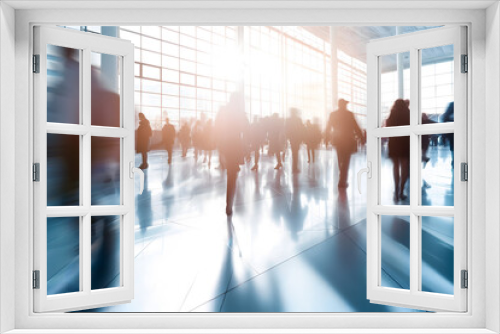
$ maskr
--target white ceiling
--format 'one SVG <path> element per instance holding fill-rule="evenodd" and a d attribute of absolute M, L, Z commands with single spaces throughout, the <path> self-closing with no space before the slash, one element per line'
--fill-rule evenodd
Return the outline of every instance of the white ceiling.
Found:
<path fill-rule="evenodd" d="M 409 0 L 387 0 L 383 1 L 373 0 L 264 0 L 171 0 L 87 0 L 83 1 L 77 0 L 53 0 L 49 1 L 43 0 L 5 0 L 3 2 L 17 9 L 88 9 L 93 8 L 106 9 L 136 9 L 161 8 L 184 9 L 293 9 L 368 9 L 372 8 L 385 9 L 446 9 L 450 8 L 457 9 L 483 9 L 498 1 L 470 0 L 439 0 L 431 1 Z"/>

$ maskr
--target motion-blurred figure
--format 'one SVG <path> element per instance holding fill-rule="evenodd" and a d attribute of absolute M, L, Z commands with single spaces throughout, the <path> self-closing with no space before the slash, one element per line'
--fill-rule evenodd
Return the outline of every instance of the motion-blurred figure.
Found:
<path fill-rule="evenodd" d="M 166 122 L 166 123 L 162 129 L 162 137 L 163 143 L 168 154 L 168 164 L 171 164 L 172 162 L 173 145 L 174 145 L 176 133 L 175 128 L 170 122 L 168 118 L 167 117 Z"/>
<path fill-rule="evenodd" d="M 289 140 L 292 154 L 292 173 L 299 173 L 298 165 L 299 153 L 300 146 L 305 136 L 305 128 L 299 116 L 299 110 L 296 108 L 290 108 L 290 117 L 286 121 L 285 125 L 286 131 L 286 136 Z"/>
<path fill-rule="evenodd" d="M 149 120 L 145 116 L 142 112 L 139 115 L 139 126 L 136 131 L 136 151 L 142 154 L 142 164 L 138 167 L 142 169 L 147 169 L 149 165 L 148 164 L 148 154 L 150 143 L 150 139 L 152 135 L 152 131 Z"/>
<path fill-rule="evenodd" d="M 214 134 L 214 128 L 213 123 L 211 119 L 209 119 L 206 123 L 203 129 L 203 148 L 205 152 L 205 157 L 204 162 L 208 154 L 208 167 L 210 170 L 211 164 L 211 160 L 213 151 L 216 148 Z"/>
<path fill-rule="evenodd" d="M 227 171 L 227 185 L 226 208 L 226 214 L 230 217 L 233 213 L 233 205 L 238 171 L 240 170 L 239 165 L 244 163 L 243 135 L 247 131 L 249 126 L 248 121 L 244 112 L 244 106 L 241 94 L 233 93 L 228 104 L 220 109 L 215 120 L 215 126 L 217 137 L 217 145 Z"/>
<path fill-rule="evenodd" d="M 309 119 L 306 123 L 305 132 L 306 133 L 305 137 L 305 141 L 307 146 L 308 162 L 309 164 L 311 161 L 311 155 L 312 157 L 312 162 L 315 163 L 315 153 L 321 141 L 322 137 L 321 131 L 319 126 L 316 122 L 312 124 Z"/>
<path fill-rule="evenodd" d="M 454 102 L 450 102 L 445 112 L 441 117 L 441 122 L 454 122 Z M 449 142 L 452 160 L 451 163 L 451 167 L 454 168 L 454 135 L 455 134 L 451 133 L 450 134 L 446 134 L 442 136 Z"/>
<path fill-rule="evenodd" d="M 405 186 L 409 173 L 410 138 L 409 136 L 404 136 L 400 137 L 389 137 L 388 154 L 393 163 L 393 174 L 395 187 L 394 196 L 394 201 L 404 200 L 408 197 L 404 193 Z M 390 114 L 386 122 L 387 127 L 410 125 L 410 111 L 407 102 L 401 99 L 397 99 L 394 103 L 391 109 Z"/>
<path fill-rule="evenodd" d="M 327 125 L 326 134 L 333 128 L 333 134 L 332 145 L 336 148 L 338 160 L 339 172 L 339 177 L 338 188 L 344 188 L 348 187 L 347 180 L 351 155 L 357 151 L 357 138 L 363 143 L 366 141 L 364 135 L 359 126 L 352 112 L 347 109 L 347 105 L 349 102 L 343 99 L 339 99 L 338 104 L 338 109 L 330 114 L 329 120 Z"/>
<path fill-rule="evenodd" d="M 202 152 L 203 138 L 203 125 L 201 121 L 197 120 L 194 124 L 191 132 L 192 134 L 192 142 L 194 147 L 194 151 L 195 161 L 196 163 L 198 160 L 198 155 Z"/>
<path fill-rule="evenodd" d="M 274 113 L 270 119 L 269 118 L 268 127 L 269 153 L 269 155 L 275 155 L 277 160 L 277 164 L 274 169 L 279 169 L 282 167 L 281 152 L 284 151 L 286 142 L 285 141 L 284 127 L 284 123 L 277 113 Z"/>
<path fill-rule="evenodd" d="M 191 141 L 190 127 L 187 122 L 184 122 L 179 131 L 178 135 L 182 150 L 182 157 L 186 157 L 187 155 L 187 151 L 189 148 Z"/>
<path fill-rule="evenodd" d="M 254 152 L 254 165 L 250 170 L 258 170 L 260 157 L 260 152 L 261 148 L 264 144 L 265 138 L 266 133 L 264 128 L 263 123 L 257 116 L 254 116 L 253 122 L 250 126 L 249 134 L 250 150 Z"/>

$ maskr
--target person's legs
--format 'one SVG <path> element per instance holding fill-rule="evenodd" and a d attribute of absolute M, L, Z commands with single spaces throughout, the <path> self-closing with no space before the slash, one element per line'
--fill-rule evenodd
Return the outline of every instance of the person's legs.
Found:
<path fill-rule="evenodd" d="M 236 183 L 238 171 L 238 166 L 233 163 L 230 163 L 232 164 L 227 166 L 227 183 L 226 206 L 226 215 L 231 216 L 233 212 L 233 205 L 236 187 Z"/>
<path fill-rule="evenodd" d="M 405 196 L 403 192 L 404 192 L 405 185 L 409 175 L 409 159 L 407 158 L 401 158 L 400 162 L 401 168 L 401 183 L 400 187 L 399 198 L 403 200 L 407 198 L 407 196 Z"/>
<path fill-rule="evenodd" d="M 148 160 L 147 151 L 143 151 L 141 152 L 142 158 L 142 163 L 139 168 L 144 169 L 148 168 Z"/>
<path fill-rule="evenodd" d="M 167 147 L 168 159 L 168 164 L 171 164 L 172 162 L 172 154 L 173 149 L 172 145 L 168 145 Z"/>
<path fill-rule="evenodd" d="M 213 150 L 209 150 L 208 153 L 208 167 L 210 170 L 211 165 L 212 151 Z"/>
<path fill-rule="evenodd" d="M 282 167 L 281 157 L 281 153 L 279 151 L 277 152 L 276 153 L 277 165 L 276 164 L 275 169 L 278 169 Z"/>
<path fill-rule="evenodd" d="M 254 157 L 255 162 L 253 168 L 252 166 L 251 170 L 257 170 L 258 168 L 259 161 L 260 157 L 260 149 L 261 148 L 257 147 L 254 152 L 255 159 Z"/>
<path fill-rule="evenodd" d="M 312 153 L 313 163 L 315 162 L 315 150 L 313 147 L 311 150 Z"/>
<path fill-rule="evenodd" d="M 298 156 L 299 146 L 297 145 L 293 145 L 291 146 L 292 156 L 292 171 L 294 172 L 298 172 Z"/>
<path fill-rule="evenodd" d="M 392 158 L 393 164 L 393 175 L 395 188 L 394 195 L 394 200 L 396 203 L 399 199 L 399 195 L 400 191 L 399 192 L 400 172 L 400 162 L 398 158 Z"/>
<path fill-rule="evenodd" d="M 308 159 L 308 163 L 310 163 L 311 159 L 310 152 L 311 154 L 311 149 L 310 145 L 307 145 L 307 151 Z"/>
<path fill-rule="evenodd" d="M 348 185 L 347 180 L 348 176 L 348 172 L 350 161 L 350 153 L 347 152 L 337 151 L 338 160 L 339 168 L 339 181 L 338 186 L 341 187 L 347 187 Z"/>

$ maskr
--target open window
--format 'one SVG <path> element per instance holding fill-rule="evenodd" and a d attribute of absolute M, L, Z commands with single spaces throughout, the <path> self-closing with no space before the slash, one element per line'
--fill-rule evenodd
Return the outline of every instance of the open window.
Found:
<path fill-rule="evenodd" d="M 445 27 L 422 32 L 413 33 L 372 41 L 367 46 L 368 90 L 367 162 L 370 170 L 368 182 L 367 243 L 367 298 L 374 303 L 401 306 L 425 310 L 466 311 L 466 301 L 467 291 L 465 287 L 467 271 L 466 246 L 467 171 L 466 104 L 466 27 Z M 453 55 L 451 59 L 441 59 L 442 65 L 452 67 L 453 88 L 449 93 L 448 107 L 438 119 L 430 120 L 425 111 L 428 106 L 439 102 L 432 99 L 432 91 L 440 88 L 439 82 L 441 78 L 437 60 L 444 50 Z M 426 151 L 433 140 L 447 141 L 447 159 L 441 158 L 435 163 L 445 163 L 449 173 L 428 176 Z M 409 189 L 405 194 L 394 180 L 394 198 L 386 198 L 394 172 L 394 160 L 407 160 L 409 171 Z M 443 186 L 441 200 L 428 201 L 425 194 L 431 186 L 429 180 L 446 178 L 450 181 L 447 188 Z M 399 84 L 397 95 L 391 97 L 383 73 L 396 64 Z M 399 121 L 391 121 L 391 108 L 397 108 L 396 103 L 403 103 L 410 107 L 407 117 L 399 117 Z M 393 267 L 392 273 L 396 273 L 406 285 L 394 286 L 387 284 L 388 267 Z M 451 284 L 441 284 L 442 271 L 447 271 L 451 278 Z M 447 240 L 437 238 L 431 233 L 435 229 L 447 236 Z M 397 150 L 406 152 L 406 157 L 397 154 Z M 432 68 L 426 65 L 437 64 Z"/>
<path fill-rule="evenodd" d="M 34 77 L 34 163 L 34 205 L 34 308 L 35 312 L 67 311 L 128 302 L 133 298 L 134 230 L 134 186 L 133 173 L 135 120 L 133 106 L 133 46 L 129 41 L 59 28 L 35 26 L 33 67 Z"/>

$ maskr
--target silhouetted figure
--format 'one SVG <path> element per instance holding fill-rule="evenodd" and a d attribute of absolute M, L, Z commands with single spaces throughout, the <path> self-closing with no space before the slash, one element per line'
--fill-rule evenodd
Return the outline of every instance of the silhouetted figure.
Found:
<path fill-rule="evenodd" d="M 287 120 L 285 124 L 286 132 L 286 136 L 289 140 L 292 154 L 292 173 L 299 173 L 298 164 L 298 158 L 300 146 L 304 139 L 305 135 L 305 128 L 302 121 L 299 117 L 299 110 L 296 108 L 290 108 L 290 116 Z"/>
<path fill-rule="evenodd" d="M 441 122 L 454 122 L 454 102 L 450 102 L 445 112 L 441 117 Z M 452 168 L 454 168 L 454 136 L 453 132 L 448 134 L 444 134 L 443 137 L 449 142 L 452 159 L 451 164 Z"/>
<path fill-rule="evenodd" d="M 195 162 L 199 161 L 198 160 L 198 155 L 202 152 L 203 138 L 203 126 L 201 121 L 197 120 L 194 125 L 191 132 L 192 134 L 192 141 L 194 148 Z"/>
<path fill-rule="evenodd" d="M 209 119 L 203 128 L 203 148 L 205 152 L 205 159 L 208 154 L 208 168 L 212 167 L 211 166 L 211 160 L 213 149 L 214 151 L 216 147 L 214 135 L 214 128 L 213 123 L 211 119 Z"/>
<path fill-rule="evenodd" d="M 424 163 L 424 167 L 430 159 L 427 155 L 428 148 L 429 148 L 432 135 L 423 135 L 422 138 L 422 162 Z M 422 113 L 422 124 L 431 124 L 436 123 L 436 122 L 430 119 L 426 113 Z"/>
<path fill-rule="evenodd" d="M 184 122 L 179 131 L 178 135 L 182 150 L 182 157 L 186 157 L 191 141 L 190 127 L 189 126 L 187 122 Z"/>
<path fill-rule="evenodd" d="M 139 115 L 139 126 L 136 131 L 136 151 L 142 154 L 142 164 L 138 167 L 142 169 L 147 169 L 149 165 L 148 164 L 148 156 L 147 156 L 149 149 L 150 143 L 150 139 L 152 135 L 152 131 L 149 120 L 146 119 L 145 115 L 141 112 Z"/>
<path fill-rule="evenodd" d="M 270 119 L 269 118 L 268 129 L 269 151 L 269 155 L 275 155 L 277 160 L 277 164 L 274 169 L 279 169 L 282 167 L 281 152 L 284 151 L 286 142 L 284 131 L 284 123 L 277 113 L 274 113 Z"/>
<path fill-rule="evenodd" d="M 364 135 L 357 122 L 352 112 L 347 109 L 347 105 L 349 102 L 343 99 L 339 99 L 338 104 L 338 109 L 330 114 L 326 132 L 327 134 L 333 127 L 333 134 L 332 145 L 336 148 L 339 168 L 339 177 L 338 188 L 344 188 L 348 187 L 347 181 L 351 155 L 357 151 L 357 138 L 363 143 L 366 141 Z"/>
<path fill-rule="evenodd" d="M 309 164 L 311 161 L 311 155 L 312 157 L 312 162 L 315 163 L 315 153 L 321 141 L 322 137 L 321 131 L 319 125 L 311 123 L 309 120 L 306 122 L 305 131 L 306 135 L 305 136 L 305 141 L 307 146 L 308 162 Z"/>
<path fill-rule="evenodd" d="M 389 137 L 388 154 L 393 163 L 393 174 L 395 187 L 394 196 L 394 201 L 404 200 L 408 197 L 404 193 L 405 184 L 408 178 L 409 172 L 410 140 L 410 136 L 404 136 L 400 137 Z M 410 125 L 410 111 L 408 107 L 408 103 L 401 99 L 397 99 L 394 103 L 391 109 L 390 114 L 386 122 L 387 127 Z"/>
<path fill-rule="evenodd" d="M 166 122 L 166 123 L 162 129 L 162 137 L 163 143 L 168 154 L 168 164 L 171 164 L 172 162 L 173 145 L 174 145 L 176 133 L 175 128 L 172 124 L 170 124 L 169 120 L 167 117 Z"/>
<path fill-rule="evenodd" d="M 250 126 L 249 134 L 250 150 L 254 152 L 254 165 L 250 170 L 257 170 L 259 166 L 260 154 L 260 150 L 264 143 L 265 139 L 265 135 L 266 135 L 264 126 L 262 121 L 259 120 L 257 116 L 254 116 L 253 122 Z"/>
<path fill-rule="evenodd" d="M 217 145 L 227 171 L 227 185 L 226 208 L 226 215 L 231 216 L 233 212 L 233 205 L 236 188 L 236 182 L 238 171 L 240 170 L 239 165 L 244 163 L 244 152 L 242 139 L 244 134 L 248 129 L 249 124 L 244 111 L 243 101 L 241 95 L 235 93 L 231 95 L 230 102 L 225 106 L 221 108 L 217 115 L 215 122 Z"/>

